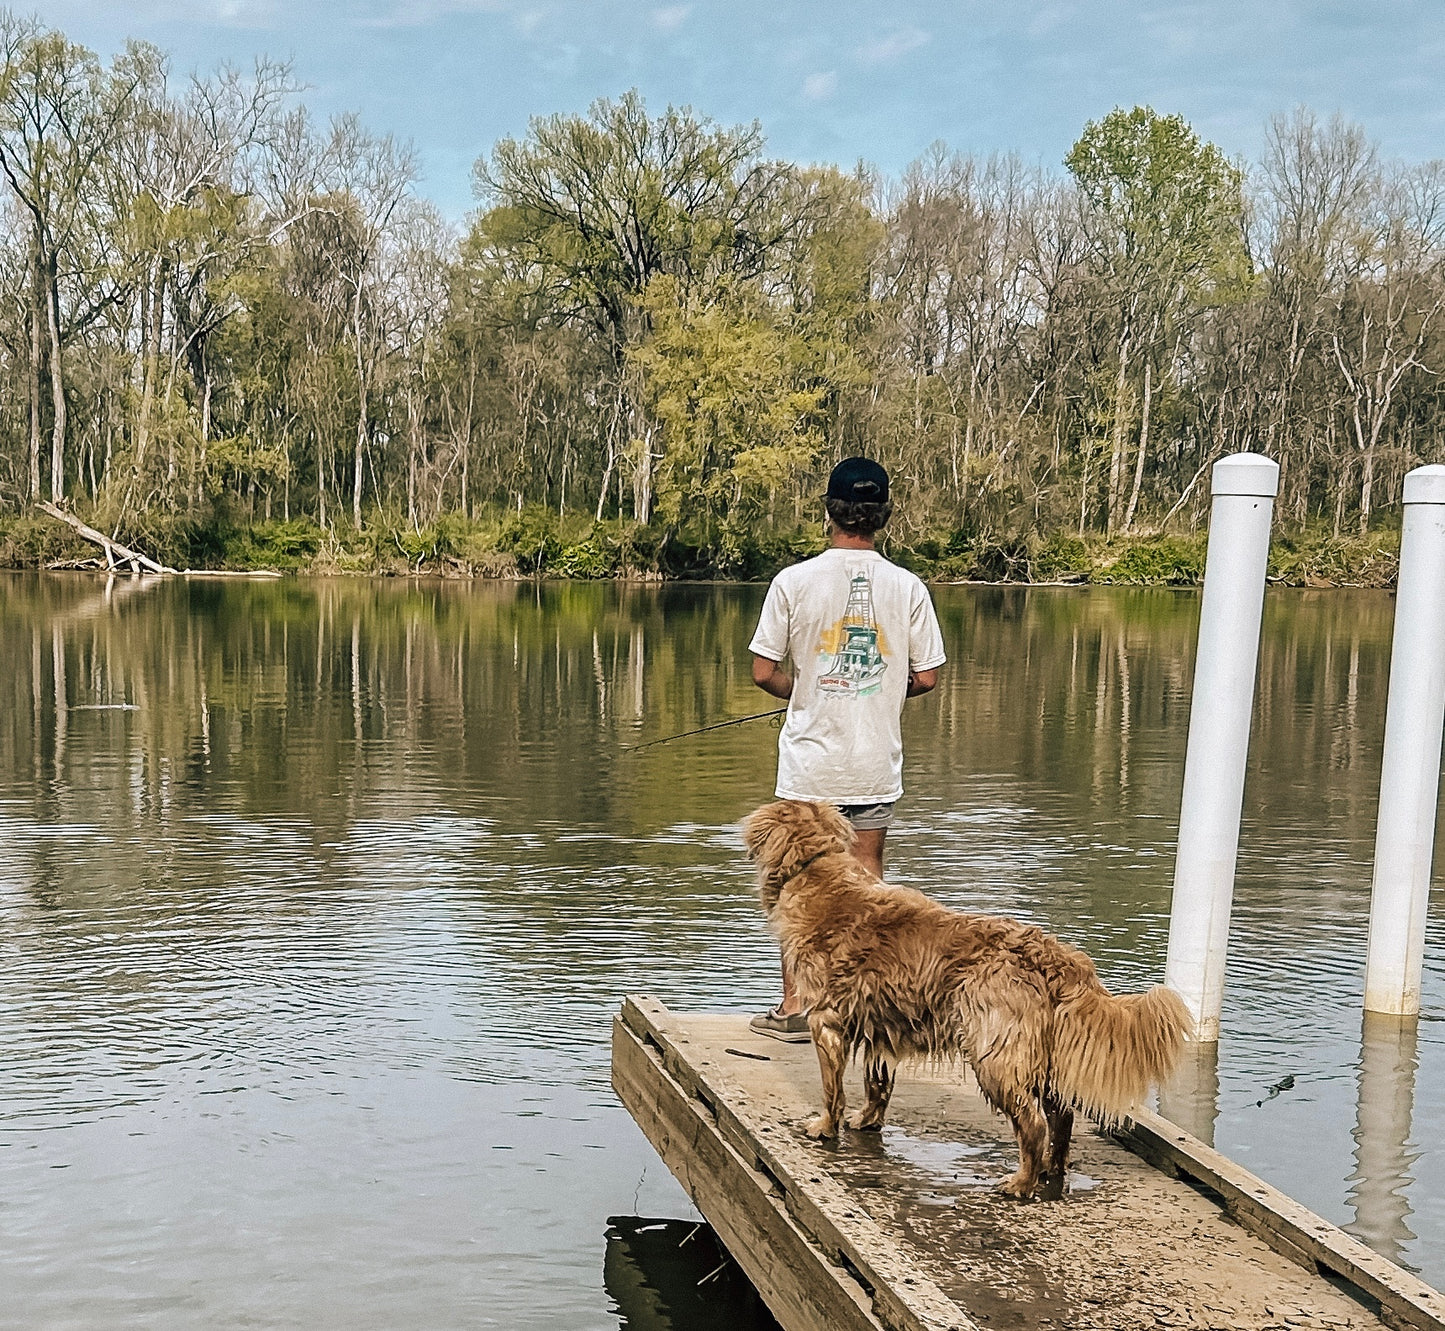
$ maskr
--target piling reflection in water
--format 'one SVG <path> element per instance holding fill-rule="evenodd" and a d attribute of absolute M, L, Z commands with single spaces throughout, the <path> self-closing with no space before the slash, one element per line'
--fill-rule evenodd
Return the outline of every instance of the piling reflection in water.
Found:
<path fill-rule="evenodd" d="M 1420 1153 L 1411 1146 L 1417 1064 L 1418 1020 L 1366 1012 L 1363 1022 L 1359 1060 L 1354 1172 L 1350 1175 L 1348 1200 L 1355 1217 L 1345 1228 L 1382 1255 L 1398 1262 L 1405 1260 L 1407 1246 L 1418 1237 L 1408 1224 L 1412 1211 L 1409 1195 L 1414 1179 L 1413 1167 Z"/>
<path fill-rule="evenodd" d="M 1186 1046 L 1179 1066 L 1168 1084 L 1159 1089 L 1159 1114 L 1211 1147 L 1215 1142 L 1215 1127 L 1219 1112 L 1219 1044 L 1211 1041 L 1203 1044 L 1191 1043 Z"/>

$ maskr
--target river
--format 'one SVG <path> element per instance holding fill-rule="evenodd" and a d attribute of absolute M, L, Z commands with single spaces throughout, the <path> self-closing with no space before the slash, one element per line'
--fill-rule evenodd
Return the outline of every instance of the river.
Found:
<path fill-rule="evenodd" d="M 626 992 L 652 993 L 673 1006 L 756 1011 L 775 997 L 776 963 L 737 841 L 738 818 L 770 795 L 776 733 L 765 720 L 630 754 L 623 747 L 771 705 L 750 683 L 746 650 L 762 587 L 311 580 L 146 580 L 15 573 L 0 583 L 0 1327 L 679 1328 L 764 1325 L 728 1271 L 698 1286 L 719 1264 L 686 1199 L 608 1089 L 608 1021 Z M 1393 600 L 1381 593 L 1274 591 L 1268 594 L 1220 1052 L 1174 1091 L 1174 1110 L 1244 1165 L 1437 1284 L 1445 1279 L 1445 935 L 1432 910 L 1419 1035 L 1361 1038 L 1362 971 Z M 1010 913 L 1045 924 L 1092 953 L 1111 987 L 1136 988 L 1162 976 L 1198 605 L 1197 593 L 1166 590 L 940 587 L 934 592 L 951 660 L 934 695 L 907 704 L 907 793 L 889 841 L 889 875 L 960 907 Z"/>

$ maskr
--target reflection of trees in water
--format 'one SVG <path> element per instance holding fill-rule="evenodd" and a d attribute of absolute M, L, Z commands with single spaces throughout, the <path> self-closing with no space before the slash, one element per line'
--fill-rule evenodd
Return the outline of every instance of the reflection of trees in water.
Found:
<path fill-rule="evenodd" d="M 655 749 L 636 761 L 619 757 L 620 746 L 755 710 L 745 652 L 762 589 L 718 586 L 347 581 L 116 583 L 126 594 L 106 596 L 92 579 L 14 577 L 3 603 L 8 706 L 0 720 L 0 756 L 14 789 L 63 805 L 83 795 L 104 796 L 143 816 L 161 816 L 223 787 L 253 812 L 306 810 L 323 826 L 346 822 L 370 792 L 424 792 L 440 773 L 481 798 L 514 796 L 522 779 L 534 817 L 573 821 L 580 789 L 608 805 L 608 792 L 624 781 L 631 798 L 604 808 L 608 819 L 652 818 L 685 797 L 692 765 L 724 744 L 749 743 L 770 757 L 773 740 L 764 727 Z M 1198 605 L 1194 593 L 1121 589 L 1070 590 L 939 587 L 936 594 L 951 659 L 935 697 L 908 706 L 909 754 L 941 779 L 997 770 L 1057 788 L 1065 799 L 1176 818 Z M 1364 708 L 1361 689 L 1384 682 L 1391 602 L 1378 594 L 1289 592 L 1268 598 L 1247 813 L 1263 821 L 1305 773 L 1339 774 L 1313 783 L 1336 821 L 1369 814 L 1378 751 L 1378 700 Z M 88 712 L 81 735 L 75 707 L 128 702 L 135 713 Z"/>
<path fill-rule="evenodd" d="M 770 793 L 775 734 L 758 724 L 627 755 L 622 746 L 757 710 L 745 651 L 761 598 L 761 587 L 335 580 L 117 582 L 111 595 L 91 579 L 20 576 L 6 582 L 0 780 L 54 821 L 121 817 L 161 826 L 221 803 L 231 812 L 304 816 L 319 847 L 371 805 L 490 813 L 509 823 L 636 832 L 687 822 L 727 823 Z M 936 588 L 950 660 L 936 694 L 906 710 L 910 788 L 950 807 L 969 782 L 992 773 L 1038 787 L 1080 819 L 1177 819 L 1198 604 L 1197 595 L 1163 589 Z M 1245 828 L 1300 820 L 1322 805 L 1330 827 L 1359 825 L 1371 817 L 1392 603 L 1380 594 L 1286 592 L 1267 599 Z M 136 711 L 89 710 L 123 702 Z"/>
<path fill-rule="evenodd" d="M 996 754 L 1017 758 L 1016 772 L 1026 777 L 1047 777 L 1091 800 L 1117 788 L 1123 798 L 1160 795 L 1159 790 L 1133 791 L 1130 745 L 1146 742 L 1151 759 L 1176 748 L 1182 762 L 1163 803 L 1177 803 L 1192 685 L 1198 594 L 1152 589 L 1031 590 L 1019 588 L 971 588 L 936 592 L 950 656 L 937 713 L 940 728 L 965 750 L 963 765 L 974 771 L 997 765 Z M 1379 752 L 1370 724 L 1383 717 L 1360 715 L 1360 680 L 1382 684 L 1387 670 L 1392 601 L 1382 594 L 1280 592 L 1267 597 L 1252 755 L 1253 771 L 1315 767 L 1351 769 Z M 1355 807 L 1356 784 L 1345 780 L 1338 793 Z"/>
<path fill-rule="evenodd" d="M 928 765 L 943 776 L 1005 771 L 1014 779 L 1045 784 L 1058 798 L 1104 812 L 1177 819 L 1190 705 L 1199 603 L 1197 593 L 1155 589 L 1032 590 L 1017 588 L 938 589 L 937 598 L 950 655 L 936 705 L 910 715 L 910 737 L 939 731 Z M 1245 810 L 1246 823 L 1262 827 L 1324 812 L 1323 824 L 1334 829 L 1373 818 L 1393 601 L 1381 593 L 1279 591 L 1266 598 Z"/>
<path fill-rule="evenodd" d="M 181 788 L 190 800 L 225 785 L 255 812 L 305 809 L 325 824 L 347 819 L 368 792 L 425 786 L 430 768 L 465 777 L 480 792 L 507 793 L 522 773 L 542 817 L 566 818 L 579 782 L 604 781 L 622 743 L 733 713 L 754 698 L 738 643 L 750 630 L 750 596 L 735 589 L 558 584 L 383 583 L 363 581 L 165 583 L 97 614 L 91 585 L 73 579 L 15 578 L 4 604 L 13 704 L 0 722 L 0 747 L 11 782 L 35 794 L 52 768 L 58 799 L 102 775 L 64 761 L 66 704 L 127 702 L 139 709 L 122 726 L 96 736 L 87 756 L 108 756 L 106 783 L 134 812 L 164 816 Z M 683 759 L 664 753 L 648 765 L 666 788 Z M 120 746 L 127 779 L 116 780 Z"/>

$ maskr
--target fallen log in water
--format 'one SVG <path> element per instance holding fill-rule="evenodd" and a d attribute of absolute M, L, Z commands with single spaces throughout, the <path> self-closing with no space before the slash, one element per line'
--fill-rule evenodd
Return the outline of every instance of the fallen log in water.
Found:
<path fill-rule="evenodd" d="M 141 568 L 160 574 L 177 574 L 178 570 L 159 563 L 140 553 L 118 543 L 51 503 L 38 500 L 37 507 L 49 516 L 70 526 L 82 537 L 102 547 L 106 557 L 107 566 L 113 568 L 118 564 L 129 564 L 133 571 L 139 572 Z"/>

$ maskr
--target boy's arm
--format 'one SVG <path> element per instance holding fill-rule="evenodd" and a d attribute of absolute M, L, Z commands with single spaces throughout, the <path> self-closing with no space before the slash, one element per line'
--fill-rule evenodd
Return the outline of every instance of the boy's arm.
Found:
<path fill-rule="evenodd" d="M 780 663 L 764 656 L 754 654 L 752 664 L 752 677 L 755 684 L 772 696 L 785 701 L 790 698 L 793 687 L 793 679 L 781 667 Z"/>
<path fill-rule="evenodd" d="M 909 698 L 920 696 L 933 690 L 936 685 L 940 669 L 936 668 L 925 670 L 910 671 L 908 681 L 907 691 L 905 696 Z"/>
<path fill-rule="evenodd" d="M 915 579 L 913 603 L 910 614 L 910 642 L 909 649 L 910 665 L 906 698 L 918 697 L 931 691 L 936 687 L 940 667 L 947 661 L 941 632 L 931 598 L 925 585 Z"/>

